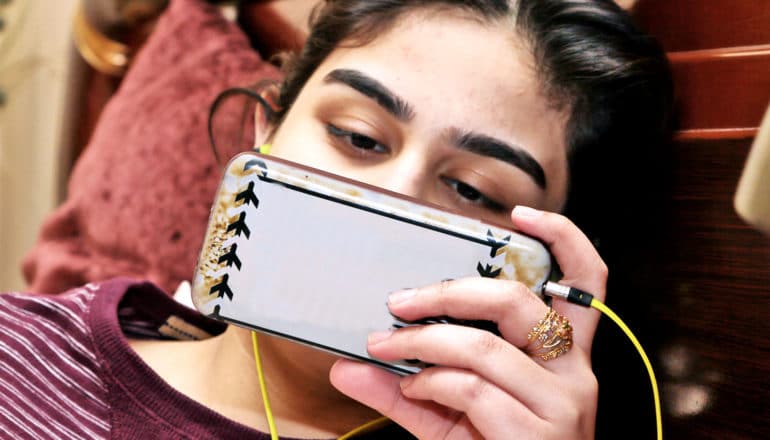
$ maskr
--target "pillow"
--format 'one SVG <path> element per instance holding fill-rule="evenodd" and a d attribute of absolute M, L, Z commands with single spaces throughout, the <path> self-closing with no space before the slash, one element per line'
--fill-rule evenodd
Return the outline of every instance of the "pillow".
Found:
<path fill-rule="evenodd" d="M 127 276 L 148 279 L 171 293 L 180 282 L 191 278 L 221 171 L 210 149 L 207 128 L 209 106 L 219 92 L 229 87 L 249 85 L 267 79 L 279 79 L 280 71 L 260 58 L 239 28 L 221 15 L 218 8 L 199 0 L 173 0 L 138 55 L 117 92 L 106 106 L 89 143 L 72 172 L 66 201 L 46 219 L 35 246 L 24 259 L 23 271 L 32 291 L 54 293 L 79 285 L 116 276 Z"/>

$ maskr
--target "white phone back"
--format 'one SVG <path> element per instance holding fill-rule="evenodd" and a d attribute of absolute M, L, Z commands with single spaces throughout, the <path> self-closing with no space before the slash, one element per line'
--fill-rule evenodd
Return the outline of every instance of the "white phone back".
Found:
<path fill-rule="evenodd" d="M 369 357 L 366 348 L 366 337 L 371 332 L 405 325 L 389 313 L 386 303 L 388 294 L 399 289 L 423 286 L 444 280 L 473 276 L 482 276 L 519 280 L 538 293 L 551 272 L 551 258 L 545 247 L 537 240 L 392 193 L 268 156 L 248 153 L 237 156 L 228 165 L 211 212 L 208 229 L 193 281 L 192 295 L 195 306 L 202 313 L 240 326 L 280 336 L 347 357 L 371 362 L 401 374 L 414 372 L 425 366 L 411 361 L 385 362 Z"/>

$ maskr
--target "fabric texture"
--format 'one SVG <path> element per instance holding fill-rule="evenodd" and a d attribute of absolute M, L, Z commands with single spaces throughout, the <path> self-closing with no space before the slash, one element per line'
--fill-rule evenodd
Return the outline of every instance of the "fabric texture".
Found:
<path fill-rule="evenodd" d="M 169 338 L 169 329 L 190 326 L 200 333 L 215 334 L 223 331 L 224 325 L 207 319 L 177 304 L 164 293 L 149 283 L 136 283 L 124 278 L 98 285 L 91 284 L 56 296 L 0 294 L 0 325 L 6 331 L 0 350 L 0 386 L 5 392 L 0 393 L 0 430 L 10 438 L 127 438 L 269 438 L 263 434 L 228 420 L 173 390 L 154 373 L 128 346 L 123 331 L 135 337 Z M 192 339 L 189 329 L 179 337 Z"/>
<path fill-rule="evenodd" d="M 191 278 L 221 171 L 210 149 L 207 131 L 207 119 L 210 105 L 219 92 L 232 86 L 247 86 L 263 80 L 280 78 L 279 70 L 261 59 L 250 46 L 247 38 L 236 25 L 226 20 L 217 8 L 200 0 L 172 0 L 117 91 L 104 110 L 88 145 L 75 167 L 70 179 L 67 200 L 46 219 L 36 244 L 23 262 L 23 271 L 32 292 L 55 293 L 90 282 L 118 276 L 127 276 L 151 280 L 172 293 L 180 281 Z"/>
<path fill-rule="evenodd" d="M 128 345 L 126 337 L 162 339 L 197 340 L 220 334 L 225 328 L 224 324 L 207 318 L 179 304 L 152 283 L 118 278 L 101 283 L 90 284 L 58 295 L 41 295 L 14 293 L 0 294 L 0 328 L 4 329 L 0 343 L 0 430 L 3 438 L 28 439 L 270 439 L 269 434 L 257 431 L 226 418 L 178 392 L 155 373 Z M 358 437 L 367 440 L 402 438 L 412 438 L 394 424 L 382 430 Z"/>

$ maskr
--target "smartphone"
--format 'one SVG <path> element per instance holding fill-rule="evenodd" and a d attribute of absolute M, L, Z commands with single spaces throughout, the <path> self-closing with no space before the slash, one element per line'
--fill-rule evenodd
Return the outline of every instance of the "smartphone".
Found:
<path fill-rule="evenodd" d="M 399 374 L 415 373 L 426 366 L 413 360 L 386 362 L 369 355 L 366 348 L 367 335 L 372 332 L 431 322 L 456 322 L 447 317 L 438 317 L 418 323 L 404 322 L 391 315 L 386 305 L 388 294 L 399 289 L 423 286 L 449 279 L 475 276 L 519 280 L 537 294 L 548 279 L 552 266 L 550 254 L 542 243 L 530 237 L 398 194 L 281 159 L 254 153 L 245 153 L 234 157 L 227 166 L 211 211 L 209 223 L 192 284 L 193 304 L 203 314 L 232 324 L 282 337 L 342 356 L 372 363 Z M 458 322 L 475 326 L 479 322 Z"/>

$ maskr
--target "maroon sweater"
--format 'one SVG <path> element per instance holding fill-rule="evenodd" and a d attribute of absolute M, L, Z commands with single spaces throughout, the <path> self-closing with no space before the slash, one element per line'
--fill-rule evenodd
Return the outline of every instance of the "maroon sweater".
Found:
<path fill-rule="evenodd" d="M 151 283 L 116 279 L 100 284 L 91 284 L 55 296 L 9 293 L 0 295 L 0 395 L 0 431 L 2 438 L 67 439 L 178 439 L 270 439 L 269 435 L 252 429 L 222 416 L 175 390 L 152 370 L 128 345 L 125 337 L 190 340 L 205 338 L 222 332 L 225 326 L 179 304 Z M 359 437 L 370 439 L 410 438 L 394 424 L 380 431 Z"/>

